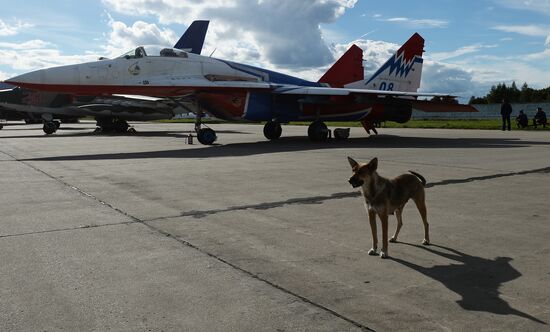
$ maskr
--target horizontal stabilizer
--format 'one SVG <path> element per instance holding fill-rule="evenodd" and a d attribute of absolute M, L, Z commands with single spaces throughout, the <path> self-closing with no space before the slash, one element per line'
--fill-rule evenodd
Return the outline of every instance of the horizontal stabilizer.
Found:
<path fill-rule="evenodd" d="M 416 100 L 418 101 L 412 101 L 412 107 L 413 109 L 425 112 L 439 112 L 443 113 L 454 112 L 479 112 L 473 106 L 460 104 L 440 102 L 426 101 L 422 101 Z"/>

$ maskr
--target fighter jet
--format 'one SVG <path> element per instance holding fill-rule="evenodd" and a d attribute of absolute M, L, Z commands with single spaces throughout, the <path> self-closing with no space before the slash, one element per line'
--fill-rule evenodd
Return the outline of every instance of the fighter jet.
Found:
<path fill-rule="evenodd" d="M 354 44 L 317 83 L 268 70 L 234 62 L 195 54 L 176 49 L 152 46 L 140 46 L 114 59 L 59 67 L 35 71 L 9 79 L 7 83 L 42 91 L 53 91 L 78 95 L 136 95 L 170 99 L 197 114 L 196 128 L 198 140 L 204 144 L 212 144 L 217 138 L 214 129 L 201 127 L 201 118 L 204 112 L 220 119 L 234 120 L 267 121 L 264 127 L 264 135 L 271 140 L 280 138 L 282 132 L 281 123 L 292 121 L 312 121 L 307 131 L 311 141 L 325 141 L 328 137 L 329 131 L 324 121 L 361 121 L 367 131 L 380 121 L 406 122 L 410 119 L 413 109 L 448 112 L 452 111 L 465 112 L 476 111 L 469 106 L 452 103 L 440 103 L 418 100 L 419 96 L 453 98 L 447 94 L 419 93 L 423 59 L 424 39 L 416 32 L 370 79 L 364 80 L 362 50 Z"/>
<path fill-rule="evenodd" d="M 126 132 L 129 128 L 127 121 L 144 121 L 164 119 L 170 119 L 179 113 L 186 113 L 187 111 L 169 99 L 162 100 L 157 98 L 116 96 L 101 96 L 97 94 L 89 96 L 76 96 L 70 93 L 48 92 L 6 85 L 0 87 L 0 118 L 8 120 L 24 120 L 28 123 L 44 123 L 43 131 L 47 134 L 53 134 L 60 126 L 59 120 L 66 122 L 71 122 L 80 117 L 90 116 L 96 118 L 99 132 Z M 202 50 L 209 23 L 209 21 L 194 21 L 174 46 L 174 48 L 196 54 L 200 54 Z M 101 58 L 101 61 L 106 61 L 106 58 Z"/>

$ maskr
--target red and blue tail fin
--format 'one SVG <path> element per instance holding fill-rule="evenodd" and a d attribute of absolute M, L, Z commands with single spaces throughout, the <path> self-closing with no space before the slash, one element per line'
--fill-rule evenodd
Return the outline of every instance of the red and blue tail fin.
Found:
<path fill-rule="evenodd" d="M 420 86 L 423 61 L 422 55 L 424 51 L 424 39 L 417 33 L 416 33 L 369 79 L 354 82 L 344 87 L 353 88 L 375 90 L 395 91 L 416 92 Z"/>
<path fill-rule="evenodd" d="M 363 50 L 356 45 L 352 45 L 344 55 L 323 75 L 319 81 L 319 83 L 326 83 L 333 87 L 342 87 L 347 84 L 358 81 L 362 81 L 364 79 L 363 56 Z"/>
<path fill-rule="evenodd" d="M 184 50 L 188 50 L 192 53 L 197 54 L 201 53 L 207 31 L 209 25 L 209 21 L 198 20 L 200 21 L 194 21 L 188 28 L 182 37 L 178 41 L 173 48 Z"/>

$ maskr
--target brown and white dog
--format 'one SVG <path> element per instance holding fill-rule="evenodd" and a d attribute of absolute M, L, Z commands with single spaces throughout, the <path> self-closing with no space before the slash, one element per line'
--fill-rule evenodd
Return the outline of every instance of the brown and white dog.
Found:
<path fill-rule="evenodd" d="M 402 215 L 403 209 L 408 200 L 412 199 L 415 203 L 420 213 L 423 222 L 425 235 L 422 244 L 427 245 L 430 243 L 429 234 L 429 225 L 427 221 L 427 213 L 425 201 L 425 193 L 424 188 L 426 184 L 425 178 L 421 175 L 412 171 L 408 171 L 413 174 L 403 174 L 393 179 L 387 179 L 381 176 L 376 172 L 378 165 L 378 159 L 374 158 L 368 163 L 359 163 L 348 156 L 348 160 L 352 168 L 353 174 L 349 181 L 354 188 L 361 187 L 365 201 L 372 233 L 372 247 L 367 254 L 372 255 L 377 255 L 377 250 L 378 242 L 377 233 L 376 214 L 380 218 L 382 226 L 382 249 L 380 252 L 380 257 L 385 259 L 388 255 L 388 216 L 395 213 L 398 222 L 396 230 L 389 242 L 396 242 L 400 230 L 402 226 Z"/>

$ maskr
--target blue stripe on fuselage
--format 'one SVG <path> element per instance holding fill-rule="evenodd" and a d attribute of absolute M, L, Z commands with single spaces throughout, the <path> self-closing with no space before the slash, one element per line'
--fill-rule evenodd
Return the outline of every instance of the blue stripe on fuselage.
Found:
<path fill-rule="evenodd" d="M 321 83 L 309 81 L 288 75 L 256 67 L 233 62 L 217 59 L 226 64 L 232 68 L 262 79 L 264 81 L 275 84 L 284 84 L 301 86 L 312 87 L 319 87 L 323 86 Z"/>

